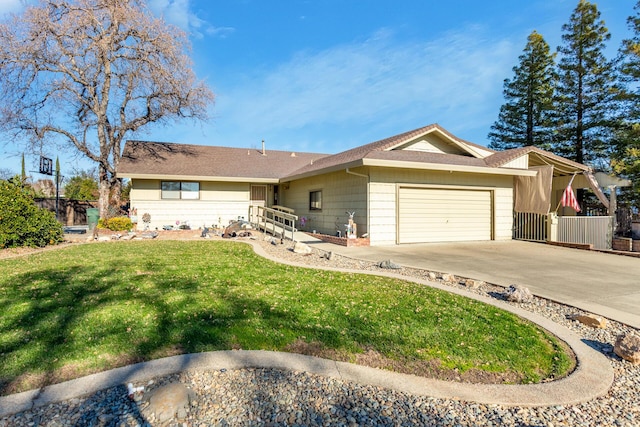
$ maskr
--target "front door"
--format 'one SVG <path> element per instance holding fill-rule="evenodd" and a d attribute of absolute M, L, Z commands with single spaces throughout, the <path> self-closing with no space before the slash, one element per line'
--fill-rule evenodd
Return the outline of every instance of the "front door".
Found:
<path fill-rule="evenodd" d="M 251 185 L 250 196 L 250 204 L 253 206 L 260 206 L 265 207 L 267 198 L 267 185 Z M 253 223 L 259 222 L 257 217 L 258 210 L 253 208 L 252 213 L 252 218 L 248 219 Z"/>

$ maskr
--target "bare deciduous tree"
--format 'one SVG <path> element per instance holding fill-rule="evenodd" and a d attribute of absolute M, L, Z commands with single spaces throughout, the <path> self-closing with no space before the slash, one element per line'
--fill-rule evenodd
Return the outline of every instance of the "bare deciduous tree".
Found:
<path fill-rule="evenodd" d="M 107 213 L 110 194 L 119 195 L 120 183 L 116 177 L 123 141 L 126 136 L 151 123 L 165 123 L 182 118 L 207 119 L 207 107 L 213 100 L 213 94 L 204 83 L 196 79 L 188 53 L 189 44 L 185 33 L 151 14 L 143 0 L 39 0 L 36 6 L 29 7 L 20 15 L 14 15 L 0 25 L 0 129 L 40 144 L 58 141 L 71 145 L 98 165 L 101 216 Z"/>

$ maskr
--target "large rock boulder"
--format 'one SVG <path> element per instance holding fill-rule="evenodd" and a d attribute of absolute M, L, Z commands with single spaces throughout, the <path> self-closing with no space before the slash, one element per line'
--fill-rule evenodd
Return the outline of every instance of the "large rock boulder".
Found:
<path fill-rule="evenodd" d="M 225 229 L 222 236 L 224 238 L 229 238 L 238 237 L 242 233 L 252 229 L 251 225 L 248 221 L 238 220 L 240 221 L 235 221 L 230 224 Z"/>
<path fill-rule="evenodd" d="M 468 279 L 465 282 L 465 286 L 471 289 L 477 289 L 481 288 L 484 284 L 484 282 L 480 280 Z"/>
<path fill-rule="evenodd" d="M 456 277 L 454 275 L 446 273 L 443 273 L 441 276 L 442 281 L 448 283 L 452 283 L 456 281 Z"/>
<path fill-rule="evenodd" d="M 384 269 L 400 269 L 402 268 L 401 265 L 397 264 L 390 260 L 385 260 L 378 263 L 378 267 Z"/>
<path fill-rule="evenodd" d="M 310 246 L 302 242 L 295 242 L 295 244 L 293 248 L 294 253 L 306 255 L 311 254 L 312 250 Z"/>
<path fill-rule="evenodd" d="M 528 302 L 532 300 L 533 296 L 529 290 L 529 289 L 523 286 L 518 285 L 514 285 L 509 286 L 505 291 L 504 295 L 507 301 L 519 303 L 524 303 Z"/>
<path fill-rule="evenodd" d="M 149 398 L 149 405 L 146 409 L 154 415 L 156 420 L 162 423 L 166 423 L 175 417 L 176 419 L 181 420 L 186 418 L 190 402 L 195 404 L 195 393 L 189 389 L 184 385 L 180 383 L 170 383 L 154 391 Z"/>
<path fill-rule="evenodd" d="M 640 365 L 640 336 L 633 334 L 626 334 L 618 336 L 614 346 L 614 352 L 621 358 L 630 362 L 634 365 Z"/>
<path fill-rule="evenodd" d="M 575 314 L 568 317 L 572 320 L 575 320 L 583 324 L 591 327 L 604 329 L 607 325 L 607 319 L 601 316 L 596 315 L 588 313 L 589 314 Z"/>

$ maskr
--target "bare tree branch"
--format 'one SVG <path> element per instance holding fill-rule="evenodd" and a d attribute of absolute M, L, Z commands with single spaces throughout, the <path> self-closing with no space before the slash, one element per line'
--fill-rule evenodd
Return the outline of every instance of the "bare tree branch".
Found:
<path fill-rule="evenodd" d="M 28 7 L 23 14 L 0 24 L 0 131 L 11 132 L 41 144 L 47 144 L 50 137 L 61 139 L 98 165 L 100 180 L 100 213 L 106 212 L 110 190 L 118 184 L 116 175 L 124 139 L 127 135 L 153 123 L 163 123 L 186 118 L 206 121 L 208 107 L 214 97 L 209 88 L 194 75 L 188 52 L 188 41 L 184 32 L 153 16 L 142 0 L 39 0 L 35 6 Z"/>

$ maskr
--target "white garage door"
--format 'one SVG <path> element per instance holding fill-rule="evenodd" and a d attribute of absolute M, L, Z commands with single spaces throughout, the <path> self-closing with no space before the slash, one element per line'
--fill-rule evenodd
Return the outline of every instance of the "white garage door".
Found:
<path fill-rule="evenodd" d="M 399 243 L 441 242 L 491 240 L 492 236 L 492 197 L 490 191 L 482 190 L 462 190 L 401 187 L 399 191 L 398 211 L 399 215 Z"/>

